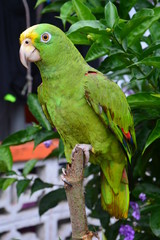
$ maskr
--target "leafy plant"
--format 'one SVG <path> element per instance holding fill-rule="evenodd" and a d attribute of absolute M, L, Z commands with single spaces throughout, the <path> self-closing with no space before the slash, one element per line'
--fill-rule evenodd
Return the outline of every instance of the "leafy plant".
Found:
<path fill-rule="evenodd" d="M 74 0 L 70 1 L 56 0 L 43 8 L 42 14 L 49 12 L 57 12 L 59 18 L 62 20 L 66 34 L 74 44 L 87 45 L 89 49 L 85 57 L 87 62 L 100 58 L 100 65 L 97 67 L 112 80 L 117 82 L 128 96 L 128 102 L 132 110 L 135 122 L 137 142 L 138 147 L 136 152 L 129 167 L 131 196 L 131 202 L 128 219 L 126 220 L 119 220 L 110 225 L 110 218 L 108 214 L 102 210 L 99 197 L 100 187 L 99 167 L 91 165 L 85 169 L 85 176 L 94 176 L 86 185 L 86 205 L 91 211 L 90 216 L 99 219 L 105 236 L 109 240 L 116 239 L 119 234 L 121 239 L 143 239 L 147 240 L 160 238 L 160 176 L 159 172 L 160 166 L 160 154 L 159 150 L 160 144 L 160 81 L 159 77 L 160 73 L 160 9 L 158 0 L 151 1 L 149 0 L 129 0 L 131 1 L 119 0 L 106 1 L 100 0 Z M 11 184 L 17 182 L 17 191 L 19 196 L 26 188 L 30 184 L 32 193 L 46 187 L 54 187 L 49 183 L 45 183 L 38 178 L 33 181 L 27 178 L 27 175 L 36 162 L 32 161 L 25 169 L 20 179 L 15 172 L 11 171 L 12 163 L 12 158 L 10 153 L 9 146 L 22 143 L 33 140 L 36 147 L 39 143 L 50 139 L 60 137 L 56 132 L 52 131 L 49 123 L 43 114 L 37 100 L 36 95 L 29 95 L 28 102 L 31 111 L 38 120 L 41 125 L 34 125 L 10 136 L 3 142 L 0 151 L 2 152 L 0 162 L 0 169 L 8 175 L 0 179 L 0 188 L 5 189 Z M 40 201 L 40 214 L 42 214 L 50 208 L 55 206 L 60 201 L 65 199 L 63 189 L 58 189 L 49 193 Z M 60 148 L 53 152 L 53 156 L 62 156 L 64 153 L 63 145 L 60 140 Z M 47 1 L 43 0 L 38 0 L 36 6 Z M 55 198 L 55 202 L 50 202 L 51 197 Z M 68 23 L 70 25 L 69 29 L 65 30 Z M 145 196 L 145 200 L 142 200 L 142 196 Z M 42 204 L 48 201 L 48 205 Z M 130 238 L 127 238 L 129 233 Z"/>
<path fill-rule="evenodd" d="M 12 171 L 12 163 L 13 161 L 10 149 L 9 147 L 16 145 L 23 144 L 30 141 L 34 141 L 34 147 L 36 148 L 40 143 L 44 142 L 45 145 L 49 139 L 59 138 L 59 134 L 53 130 L 50 124 L 46 118 L 43 112 L 38 100 L 37 95 L 31 93 L 28 97 L 28 107 L 39 123 L 39 124 L 32 123 L 32 126 L 27 127 L 25 130 L 21 130 L 7 137 L 2 143 L 0 147 L 0 156 L 1 154 L 0 163 L 0 189 L 5 190 L 12 184 L 16 184 L 17 192 L 17 196 L 20 197 L 22 193 L 26 191 L 29 187 L 31 190 L 31 194 L 41 189 L 49 188 L 53 188 L 55 184 L 47 183 L 38 178 L 34 179 L 28 175 L 36 165 L 37 161 L 36 159 L 32 159 L 27 162 L 26 163 L 23 169 L 22 174 Z M 52 154 L 54 156 L 63 156 L 64 150 L 60 139 L 59 148 L 54 150 Z M 44 212 L 50 208 L 48 204 L 44 211 L 42 203 L 43 203 L 43 198 L 40 202 L 40 207 L 41 205 L 40 212 Z M 59 202 L 56 199 L 55 206 Z"/>
<path fill-rule="evenodd" d="M 66 32 L 66 34 L 74 44 L 85 45 L 90 46 L 85 58 L 87 62 L 100 58 L 100 64 L 98 69 L 108 76 L 112 80 L 117 82 L 128 96 L 128 100 L 134 117 L 138 147 L 135 155 L 132 160 L 132 164 L 129 168 L 132 176 L 130 181 L 132 190 L 131 197 L 131 201 L 136 201 L 139 205 L 140 216 L 139 220 L 135 220 L 130 209 L 129 217 L 129 221 L 119 221 L 110 226 L 109 216 L 101 210 L 99 195 L 99 180 L 98 169 L 91 166 L 87 169 L 87 176 L 94 173 L 94 178 L 86 185 L 86 205 L 91 211 L 91 217 L 99 218 L 107 239 L 116 239 L 121 225 L 129 224 L 133 228 L 134 234 L 134 239 L 155 239 L 159 238 L 160 220 L 157 216 L 155 208 L 159 209 L 159 191 L 160 177 L 159 173 L 160 165 L 159 159 L 160 133 L 159 127 L 160 111 L 160 106 L 159 102 L 160 96 L 160 81 L 159 77 L 160 69 L 160 35 L 158 30 L 160 25 L 160 8 L 157 3 L 160 1 L 138 0 L 127 1 L 122 0 L 118 1 L 114 0 L 110 1 L 84 0 L 74 0 L 70 1 L 56 1 L 50 5 L 61 3 L 59 18 L 62 20 L 65 29 L 66 23 L 70 23 L 70 27 Z M 139 198 L 140 193 L 146 194 L 146 202 L 142 203 Z M 53 11 L 49 5 L 43 9 L 43 13 Z M 131 223 L 136 221 L 136 226 Z M 121 235 L 122 239 L 126 235 Z"/>

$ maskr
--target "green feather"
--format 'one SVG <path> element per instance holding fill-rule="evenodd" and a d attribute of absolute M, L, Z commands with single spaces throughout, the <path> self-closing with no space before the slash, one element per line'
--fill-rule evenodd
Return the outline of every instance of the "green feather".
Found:
<path fill-rule="evenodd" d="M 91 154 L 90 161 L 101 166 L 102 172 L 101 190 L 102 192 L 102 207 L 117 218 L 126 218 L 128 213 L 129 197 L 128 179 L 125 168 L 127 164 L 127 157 L 130 161 L 136 145 L 135 134 L 132 115 L 125 96 L 119 87 L 113 82 L 107 79 L 103 74 L 92 68 L 88 65 L 73 44 L 62 31 L 54 26 L 47 24 L 40 24 L 31 29 L 31 34 L 35 36 L 34 45 L 38 50 L 40 54 L 41 60 L 36 63 L 41 73 L 43 84 L 39 87 L 38 92 L 39 99 L 43 109 L 48 119 L 57 129 L 64 143 L 66 159 L 70 162 L 72 150 L 77 143 L 91 144 L 95 152 Z M 45 32 L 50 33 L 51 39 L 47 43 L 41 42 L 41 35 Z M 133 144 L 126 139 L 121 129 L 124 129 L 125 133 L 130 132 L 133 140 Z M 27 30 L 27 35 L 29 38 L 29 30 Z"/>

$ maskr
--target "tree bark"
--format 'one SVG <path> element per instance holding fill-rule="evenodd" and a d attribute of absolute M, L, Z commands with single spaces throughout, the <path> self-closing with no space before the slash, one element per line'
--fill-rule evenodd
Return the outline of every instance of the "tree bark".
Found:
<path fill-rule="evenodd" d="M 72 164 L 68 164 L 65 172 L 62 177 L 64 184 L 66 194 L 69 206 L 71 222 L 72 230 L 72 239 L 75 240 L 79 240 L 81 239 L 86 240 L 90 240 L 92 239 L 94 234 L 90 231 L 89 230 L 87 224 L 87 220 L 85 206 L 84 190 L 83 185 L 84 162 L 83 150 L 77 147 L 72 157 Z"/>

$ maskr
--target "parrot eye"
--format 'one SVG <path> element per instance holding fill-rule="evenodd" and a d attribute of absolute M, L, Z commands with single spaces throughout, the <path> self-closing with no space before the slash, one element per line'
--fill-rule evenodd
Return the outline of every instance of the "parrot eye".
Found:
<path fill-rule="evenodd" d="M 51 34 L 47 32 L 46 32 L 42 34 L 41 37 L 41 42 L 42 42 L 46 43 L 50 41 L 51 37 Z"/>

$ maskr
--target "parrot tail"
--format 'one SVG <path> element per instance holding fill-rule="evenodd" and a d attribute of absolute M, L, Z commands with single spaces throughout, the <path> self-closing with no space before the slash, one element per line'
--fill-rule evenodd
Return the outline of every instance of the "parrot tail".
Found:
<path fill-rule="evenodd" d="M 119 190 L 116 194 L 108 182 L 103 172 L 101 174 L 101 200 L 102 208 L 107 211 L 108 211 L 110 215 L 115 217 L 118 219 L 127 218 L 128 214 L 129 202 L 129 194 L 128 179 L 125 167 L 123 170 L 122 176 L 119 187 Z"/>

